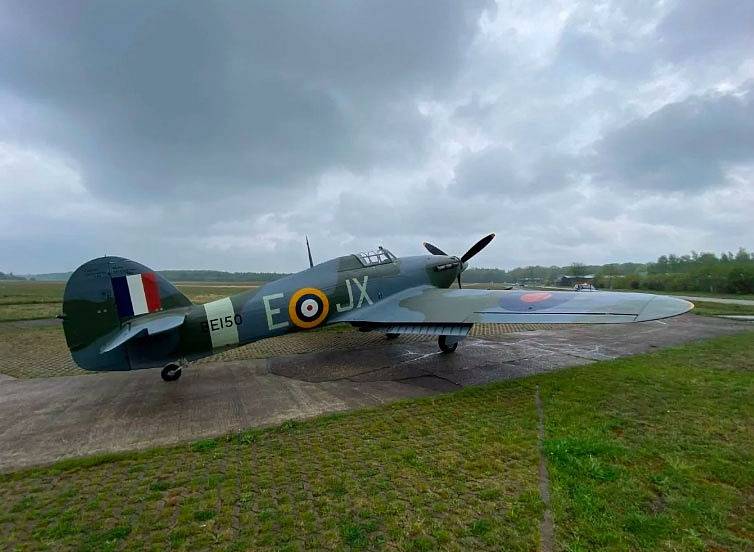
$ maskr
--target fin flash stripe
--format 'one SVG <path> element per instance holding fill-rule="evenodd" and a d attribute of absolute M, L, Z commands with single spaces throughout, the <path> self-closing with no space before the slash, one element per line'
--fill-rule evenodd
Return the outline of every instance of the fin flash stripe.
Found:
<path fill-rule="evenodd" d="M 143 272 L 145 273 L 114 277 L 111 280 L 118 313 L 121 318 L 141 315 L 161 310 L 161 302 L 157 277 L 154 272 Z"/>
<path fill-rule="evenodd" d="M 296 326 L 303 329 L 311 329 L 321 324 L 326 318 L 329 312 L 329 301 L 326 295 L 321 290 L 314 288 L 302 288 L 295 292 L 291 297 L 288 308 L 289 317 L 291 322 Z"/>

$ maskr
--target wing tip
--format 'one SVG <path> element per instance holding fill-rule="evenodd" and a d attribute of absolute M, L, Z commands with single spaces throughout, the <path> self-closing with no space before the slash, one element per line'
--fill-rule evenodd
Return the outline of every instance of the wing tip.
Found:
<path fill-rule="evenodd" d="M 635 321 L 639 322 L 663 319 L 681 315 L 689 311 L 694 308 L 694 304 L 686 300 L 671 296 L 653 295 L 638 315 Z"/>

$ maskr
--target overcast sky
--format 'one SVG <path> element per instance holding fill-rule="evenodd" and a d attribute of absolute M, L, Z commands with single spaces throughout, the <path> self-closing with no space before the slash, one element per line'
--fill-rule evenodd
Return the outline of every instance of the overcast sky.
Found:
<path fill-rule="evenodd" d="M 662 253 L 754 248 L 754 2 L 706 0 L 598 2 L 484 1 L 306 2 L 0 1 L 0 270 L 21 273 L 71 270 L 88 259 L 106 254 L 126 256 L 155 268 L 197 268 L 293 271 L 307 267 L 304 235 L 308 234 L 316 261 L 382 244 L 398 255 L 420 254 L 424 239 L 460 256 L 480 236 L 495 231 L 498 238 L 474 260 L 477 267 L 653 260 Z"/>

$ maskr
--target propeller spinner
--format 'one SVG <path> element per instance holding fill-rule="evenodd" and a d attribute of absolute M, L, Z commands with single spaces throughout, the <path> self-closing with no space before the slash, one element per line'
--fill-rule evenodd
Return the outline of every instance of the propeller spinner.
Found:
<path fill-rule="evenodd" d="M 477 254 L 489 244 L 495 236 L 495 234 L 491 233 L 478 241 L 459 258 L 454 256 L 452 257 L 460 261 L 460 269 L 458 273 L 458 280 L 459 288 L 461 288 L 461 274 L 464 269 L 467 261 Z M 427 242 L 423 242 L 424 247 L 433 255 L 438 255 L 449 256 L 435 245 Z"/>

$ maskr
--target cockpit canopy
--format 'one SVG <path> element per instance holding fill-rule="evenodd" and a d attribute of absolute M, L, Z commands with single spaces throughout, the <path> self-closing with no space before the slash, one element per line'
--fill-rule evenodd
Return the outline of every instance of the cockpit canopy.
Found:
<path fill-rule="evenodd" d="M 391 263 L 395 261 L 396 257 L 392 253 L 380 246 L 375 250 L 361 252 L 354 254 L 364 267 Z"/>

